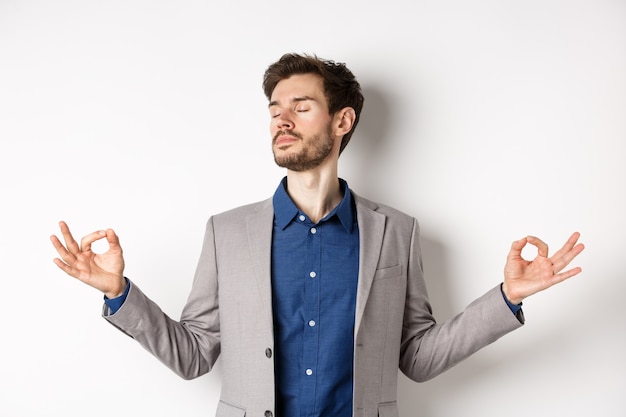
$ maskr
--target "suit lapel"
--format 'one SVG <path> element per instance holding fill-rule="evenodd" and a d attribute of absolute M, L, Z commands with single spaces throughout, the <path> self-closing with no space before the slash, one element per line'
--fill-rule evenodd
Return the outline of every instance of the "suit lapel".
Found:
<path fill-rule="evenodd" d="M 373 202 L 364 199 L 353 193 L 355 199 L 360 239 L 359 271 L 355 320 L 355 330 L 359 329 L 381 252 L 386 216 L 375 211 L 377 207 Z M 271 198 L 262 203 L 254 214 L 250 215 L 246 218 L 250 252 L 258 289 L 264 308 L 263 314 L 272 329 L 273 323 L 271 281 L 271 245 L 274 213 Z"/>
<path fill-rule="evenodd" d="M 274 209 L 270 198 L 260 204 L 256 212 L 247 217 L 248 243 L 258 289 L 264 308 L 263 313 L 266 319 L 265 322 L 269 323 L 270 329 L 273 329 L 272 303 L 271 286 L 271 246 L 273 226 Z"/>
<path fill-rule="evenodd" d="M 378 263 L 381 251 L 385 225 L 385 216 L 375 211 L 377 207 L 374 203 L 354 195 L 356 204 L 359 232 L 360 248 L 359 271 L 355 323 L 355 334 L 359 329 Z"/>

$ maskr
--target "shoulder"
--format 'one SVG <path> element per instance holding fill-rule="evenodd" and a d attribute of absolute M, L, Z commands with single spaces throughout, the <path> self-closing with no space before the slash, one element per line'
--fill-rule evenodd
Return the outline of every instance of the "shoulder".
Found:
<path fill-rule="evenodd" d="M 358 211 L 369 211 L 379 213 L 391 219 L 403 222 L 413 223 L 416 219 L 414 217 L 393 207 L 362 197 L 353 191 L 351 191 Z"/>
<path fill-rule="evenodd" d="M 264 213 L 273 213 L 272 197 L 264 200 L 248 204 L 234 208 L 212 215 L 211 218 L 212 222 L 220 223 L 241 222 L 251 215 L 261 215 Z"/>

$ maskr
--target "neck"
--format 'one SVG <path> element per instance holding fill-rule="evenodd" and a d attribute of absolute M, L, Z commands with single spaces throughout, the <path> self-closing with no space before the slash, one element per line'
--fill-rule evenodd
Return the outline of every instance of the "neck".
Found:
<path fill-rule="evenodd" d="M 298 208 L 308 216 L 312 222 L 317 223 L 335 208 L 341 201 L 343 197 L 336 170 L 328 172 L 316 170 L 301 172 L 288 171 L 287 178 L 287 192 Z"/>

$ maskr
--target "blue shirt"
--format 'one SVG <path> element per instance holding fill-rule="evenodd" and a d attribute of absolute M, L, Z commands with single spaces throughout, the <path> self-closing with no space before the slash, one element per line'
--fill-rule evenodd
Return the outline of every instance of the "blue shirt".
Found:
<path fill-rule="evenodd" d="M 305 417 L 319 416 L 352 417 L 354 328 L 359 258 L 359 236 L 353 199 L 345 180 L 339 180 L 344 196 L 338 207 L 317 223 L 312 223 L 308 216 L 299 210 L 287 194 L 285 177 L 272 198 L 275 212 L 272 245 L 272 282 L 275 340 L 276 416 Z"/>
<path fill-rule="evenodd" d="M 285 177 L 273 196 L 274 218 L 272 245 L 272 286 L 275 340 L 276 417 L 315 416 L 351 417 L 353 396 L 353 348 L 359 257 L 359 234 L 354 201 L 346 182 L 339 179 L 344 196 L 339 205 L 324 218 L 315 224 L 297 208 L 286 192 L 287 181 Z M 123 305 L 131 285 L 127 280 L 126 292 L 116 299 L 104 299 L 112 315 Z M 521 309 L 521 304 L 515 306 L 501 293 L 514 315 Z"/>

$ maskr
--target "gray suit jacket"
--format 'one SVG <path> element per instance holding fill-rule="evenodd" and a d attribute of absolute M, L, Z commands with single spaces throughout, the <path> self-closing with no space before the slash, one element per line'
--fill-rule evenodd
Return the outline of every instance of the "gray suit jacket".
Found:
<path fill-rule="evenodd" d="M 269 199 L 213 216 L 207 223 L 205 238 L 192 289 L 179 321 L 172 320 L 133 283 L 124 305 L 114 315 L 103 314 L 107 320 L 137 341 L 181 377 L 191 379 L 209 372 L 221 353 L 223 368 L 222 389 L 216 417 L 249 416 L 272 416 L 275 408 L 274 375 L 274 346 L 271 289 L 271 243 L 273 224 L 273 200 Z M 360 256 L 354 344 L 354 417 L 398 416 L 396 398 L 398 369 L 415 381 L 428 380 L 461 361 L 476 351 L 521 325 L 524 317 L 512 315 L 497 286 L 472 303 L 459 315 L 441 324 L 435 322 L 428 299 L 424 280 L 419 241 L 419 228 L 415 219 L 392 208 L 374 203 L 355 195 L 360 241 Z"/>

